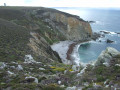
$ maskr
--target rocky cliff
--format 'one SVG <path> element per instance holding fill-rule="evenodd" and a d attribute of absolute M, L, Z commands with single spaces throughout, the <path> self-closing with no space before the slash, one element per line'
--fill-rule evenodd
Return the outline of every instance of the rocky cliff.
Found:
<path fill-rule="evenodd" d="M 80 18 L 81 17 L 70 15 L 70 14 L 55 10 L 54 9 L 50 10 L 51 9 L 47 9 L 43 8 L 45 9 L 39 9 L 34 11 L 35 14 L 36 12 L 36 15 L 35 16 L 40 18 L 44 20 L 44 22 L 46 22 L 55 29 L 59 30 L 59 32 L 63 34 L 67 39 L 72 40 L 82 40 L 87 39 L 92 36 L 92 31 L 89 23 Z"/>
<path fill-rule="evenodd" d="M 30 39 L 26 40 L 27 44 L 25 44 L 24 41 L 21 43 L 24 43 L 23 46 L 22 45 L 23 48 L 29 46 L 29 52 L 27 49 L 23 49 L 26 51 L 30 54 L 32 51 L 34 55 L 41 56 L 56 60 L 56 59 L 60 60 L 60 59 L 55 51 L 54 53 L 49 46 L 55 42 L 66 40 L 82 40 L 82 41 L 90 39 L 90 38 L 92 35 L 92 31 L 90 26 L 89 23 L 83 20 L 77 16 L 71 15 L 67 13 L 62 12 L 54 9 L 45 8 L 41 7 L 1 7 L 0 10 L 0 18 L 2 19 L 1 23 L 3 23 L 3 21 L 9 22 L 9 24 L 7 24 L 4 26 L 5 28 L 3 28 L 3 25 L 0 26 L 1 28 L 0 32 L 4 33 L 5 29 L 7 31 L 8 29 L 6 28 L 10 27 L 9 29 L 12 29 L 7 32 L 9 33 L 13 32 L 11 35 L 24 33 L 25 35 L 29 33 L 29 36 L 23 36 Z M 23 28 L 22 30 L 18 30 L 19 28 Z M 14 31 L 16 28 L 16 34 Z M 12 37 L 15 39 L 18 37 Z M 7 36 L 8 36 L 6 33 L 4 34 Z M 11 23 L 12 25 L 11 27 L 10 25 Z M 17 28 L 14 27 L 15 25 Z M 3 37 L 3 34 L 1 33 L 2 35 Z M 22 50 L 20 49 L 19 49 L 20 51 Z M 24 39 L 23 37 L 22 39 Z M 9 42 L 9 38 L 8 40 Z M 9 43 L 8 41 L 8 45 Z M 13 46 L 9 46 L 11 47 Z M 10 48 L 12 49 L 14 48 Z M 12 43 L 12 40 L 11 41 Z M 2 43 L 1 44 L 2 46 Z"/>

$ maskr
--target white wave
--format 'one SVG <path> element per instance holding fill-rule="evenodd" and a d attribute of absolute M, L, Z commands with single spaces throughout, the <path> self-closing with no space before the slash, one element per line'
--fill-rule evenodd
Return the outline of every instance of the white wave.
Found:
<path fill-rule="evenodd" d="M 103 32 L 110 34 L 116 34 L 118 33 L 106 30 L 101 30 L 101 32 L 105 33 Z"/>
<path fill-rule="evenodd" d="M 96 24 L 100 24 L 101 22 L 100 21 L 96 21 Z"/>
<path fill-rule="evenodd" d="M 101 21 L 94 21 L 97 22 L 93 24 L 105 25 L 105 23 Z"/>
<path fill-rule="evenodd" d="M 88 63 L 81 62 L 78 50 L 81 45 L 86 43 L 90 43 L 92 41 L 89 41 L 85 42 L 78 44 L 75 46 L 71 55 L 71 57 L 74 63 L 79 66 L 82 65 L 82 66 L 86 66 Z"/>
<path fill-rule="evenodd" d="M 80 64 L 80 59 L 78 50 L 80 45 L 81 44 L 75 46 L 71 55 L 71 57 L 74 63 L 79 66 Z"/>

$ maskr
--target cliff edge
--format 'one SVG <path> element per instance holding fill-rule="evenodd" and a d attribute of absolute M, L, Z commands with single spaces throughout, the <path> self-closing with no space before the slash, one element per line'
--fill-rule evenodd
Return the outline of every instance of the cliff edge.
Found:
<path fill-rule="evenodd" d="M 35 10 L 34 13 L 36 17 L 43 19 L 43 21 L 47 23 L 51 26 L 52 26 L 52 28 L 56 29 L 66 37 L 66 39 L 71 40 L 83 40 L 87 39 L 92 36 L 92 31 L 89 23 L 85 21 L 78 16 L 73 15 L 63 12 L 55 10 L 56 9 L 41 8 L 42 9 Z"/>

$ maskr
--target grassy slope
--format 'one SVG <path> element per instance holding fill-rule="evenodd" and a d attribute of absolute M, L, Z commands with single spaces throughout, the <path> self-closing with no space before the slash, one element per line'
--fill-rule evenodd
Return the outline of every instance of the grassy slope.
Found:
<path fill-rule="evenodd" d="M 0 7 L 0 62 L 4 62 L 7 63 L 7 67 L 3 68 L 5 69 L 0 69 L 0 89 L 10 87 L 12 87 L 12 90 L 16 89 L 19 90 L 29 89 L 32 90 L 35 88 L 37 88 L 47 90 L 48 90 L 49 87 L 52 90 L 56 90 L 55 88 L 59 89 L 59 87 L 55 85 L 42 86 L 38 84 L 38 85 L 34 83 L 29 83 L 25 85 L 22 81 L 24 81 L 26 76 L 33 75 L 39 79 L 43 78 L 39 76 L 42 76 L 43 74 L 47 75 L 51 75 L 57 73 L 54 71 L 49 67 L 48 66 L 50 64 L 50 60 L 48 63 L 47 59 L 44 60 L 38 59 L 37 60 L 43 63 L 39 64 L 24 64 L 24 56 L 27 54 L 33 54 L 33 53 L 30 49 L 27 44 L 29 43 L 29 38 L 33 36 L 30 35 L 30 32 L 36 32 L 38 33 L 47 41 L 48 45 L 49 45 L 60 40 L 64 40 L 65 39 L 58 31 L 54 30 L 51 28 L 47 27 L 48 25 L 48 24 L 37 18 L 28 11 L 37 8 L 28 7 L 30 8 L 22 7 Z M 23 69 L 24 69 L 23 71 L 19 71 L 16 69 L 18 64 L 22 65 Z M 34 25 L 40 26 L 38 27 L 40 28 L 35 30 L 35 31 L 30 28 L 32 25 L 34 28 Z M 7 71 L 10 71 L 16 74 L 15 76 L 13 75 L 9 75 Z M 40 67 L 45 68 L 45 70 L 41 70 L 39 69 Z M 48 37 L 44 34 L 47 33 Z M 60 71 L 61 72 L 61 68 L 58 68 Z M 44 49 L 44 45 L 39 47 L 43 47 Z M 16 62 L 16 64 L 11 62 Z M 13 66 L 16 68 L 11 68 Z M 32 68 L 33 68 L 33 70 L 29 69 Z M 61 87 L 60 90 L 62 90 Z M 38 57 L 33 57 L 36 58 Z M 34 54 L 33 56 L 35 56 Z M 58 64 L 57 62 L 56 64 Z M 44 66 L 45 64 L 46 66 Z M 47 63 L 44 63 L 45 62 Z"/>
<path fill-rule="evenodd" d="M 10 22 L 2 19 L 0 19 L 0 60 L 2 61 L 6 61 L 10 60 L 9 61 L 13 59 L 16 60 L 22 59 L 23 55 L 24 55 L 28 52 L 26 52 L 27 50 L 27 46 L 26 46 L 28 42 L 29 34 L 28 30 L 24 28 Z"/>
<path fill-rule="evenodd" d="M 23 56 L 26 54 L 30 54 L 31 52 L 28 47 L 27 44 L 29 42 L 30 34 L 31 30 L 33 32 L 37 32 L 46 40 L 48 44 L 52 44 L 60 40 L 65 40 L 65 39 L 62 34 L 59 33 L 58 30 L 53 30 L 53 29 L 46 26 L 50 26 L 48 24 L 43 22 L 41 19 L 37 18 L 36 18 L 34 14 L 30 14 L 32 13 L 32 10 L 39 8 L 37 7 L 0 7 L 0 53 L 0 59 L 3 61 L 22 59 L 23 61 Z M 39 28 L 36 30 L 35 31 L 30 28 L 31 27 L 33 26 L 33 28 L 36 24 Z M 42 47 L 44 47 L 43 45 Z"/>

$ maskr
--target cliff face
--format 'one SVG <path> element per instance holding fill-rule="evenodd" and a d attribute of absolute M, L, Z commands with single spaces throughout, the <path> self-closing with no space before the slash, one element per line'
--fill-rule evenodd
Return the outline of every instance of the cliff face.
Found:
<path fill-rule="evenodd" d="M 35 16 L 38 17 L 44 20 L 44 22 L 46 22 L 50 25 L 55 29 L 59 30 L 59 32 L 61 32 L 67 39 L 72 40 L 83 40 L 87 39 L 92 36 L 92 31 L 90 26 L 89 23 L 83 20 L 77 16 L 72 15 L 62 12 L 54 10 L 50 11 L 52 10 L 44 9 L 41 9 L 34 11 L 37 15 Z"/>

